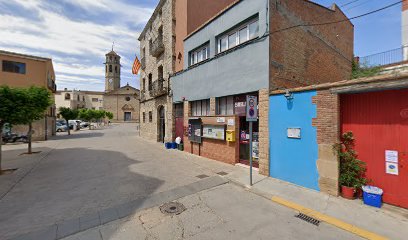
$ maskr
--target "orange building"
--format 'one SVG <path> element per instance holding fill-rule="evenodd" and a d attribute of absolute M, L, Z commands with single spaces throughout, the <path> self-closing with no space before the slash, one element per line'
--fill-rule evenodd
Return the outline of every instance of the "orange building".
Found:
<path fill-rule="evenodd" d="M 0 50 L 0 85 L 5 85 L 11 87 L 28 87 L 33 86 L 44 87 L 48 89 L 53 93 L 52 97 L 54 102 L 54 94 L 56 90 L 55 78 L 55 74 L 53 66 L 52 59 L 22 54 Z M 55 106 L 51 106 L 44 114 L 44 118 L 34 123 L 33 128 L 34 132 L 33 136 L 33 140 L 46 140 L 50 136 L 55 135 Z M 29 126 L 13 126 L 13 132 L 26 134 Z"/>

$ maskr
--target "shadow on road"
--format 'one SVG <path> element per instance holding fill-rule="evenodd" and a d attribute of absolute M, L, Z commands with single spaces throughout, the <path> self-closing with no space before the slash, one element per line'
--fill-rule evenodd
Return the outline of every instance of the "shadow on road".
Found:
<path fill-rule="evenodd" d="M 50 138 L 52 140 L 61 140 L 74 139 L 89 138 L 100 137 L 104 136 L 104 133 L 102 132 L 97 132 L 97 130 L 91 130 L 91 132 L 82 133 L 84 132 L 71 133 L 71 135 L 69 135 L 66 133 L 59 134 Z"/>
<path fill-rule="evenodd" d="M 69 148 L 65 149 L 42 149 L 49 154 L 30 166 L 29 172 L 23 165 L 13 175 L 26 170 L 28 174 L 21 174 L 20 178 L 11 189 L 0 201 L 0 236 L 5 238 L 30 232 L 69 220 L 74 222 L 83 215 L 94 214 L 106 209 L 134 200 L 135 196 L 145 197 L 152 194 L 165 181 L 131 171 L 136 167 L 135 165 L 141 162 L 129 158 L 121 152 L 80 148 Z M 86 133 L 62 137 L 76 138 L 93 137 L 99 136 L 103 133 Z M 30 164 L 30 160 L 26 157 L 18 165 Z M 12 175 L 8 175 L 0 178 L 2 182 Z M 138 205 L 144 203 L 139 201 Z"/>

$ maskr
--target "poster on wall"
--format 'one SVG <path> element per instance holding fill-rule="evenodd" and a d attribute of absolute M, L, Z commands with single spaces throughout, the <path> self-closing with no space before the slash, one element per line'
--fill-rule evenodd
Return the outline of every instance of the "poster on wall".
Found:
<path fill-rule="evenodd" d="M 398 163 L 398 151 L 388 150 L 386 150 L 385 153 L 385 158 L 386 162 L 389 162 Z"/>
<path fill-rule="evenodd" d="M 396 163 L 390 162 L 386 162 L 386 173 L 389 174 L 394 175 L 398 175 L 399 173 L 398 168 L 398 164 Z"/>
<path fill-rule="evenodd" d="M 259 142 L 256 141 L 252 143 L 252 157 L 255 159 L 259 159 Z"/>
<path fill-rule="evenodd" d="M 215 139 L 220 140 L 225 140 L 225 126 L 223 125 L 204 125 L 203 128 L 203 133 L 202 137 L 207 138 Z"/>

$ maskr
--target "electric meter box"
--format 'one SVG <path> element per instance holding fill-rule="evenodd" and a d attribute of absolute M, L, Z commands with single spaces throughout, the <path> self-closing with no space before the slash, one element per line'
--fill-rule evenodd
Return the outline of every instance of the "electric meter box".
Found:
<path fill-rule="evenodd" d="M 236 138 L 235 134 L 235 130 L 226 130 L 226 141 L 229 142 L 235 142 L 235 138 Z"/>

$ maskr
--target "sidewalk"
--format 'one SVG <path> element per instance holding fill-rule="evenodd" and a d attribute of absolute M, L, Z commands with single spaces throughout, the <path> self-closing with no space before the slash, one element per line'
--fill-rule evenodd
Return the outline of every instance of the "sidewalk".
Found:
<path fill-rule="evenodd" d="M 408 210 L 395 207 L 386 204 L 380 209 L 364 205 L 361 200 L 347 200 L 343 198 L 332 196 L 275 179 L 261 175 L 257 171 L 253 171 L 253 186 L 249 188 L 249 169 L 239 166 L 225 166 L 228 170 L 230 174 L 223 176 L 232 182 L 246 188 L 250 191 L 266 198 L 278 197 L 337 219 L 379 235 L 392 239 L 401 239 L 408 235 Z M 214 164 L 212 160 L 202 158 L 202 163 L 197 163 L 200 165 L 205 165 L 216 172 L 220 171 L 224 164 L 220 163 Z"/>

